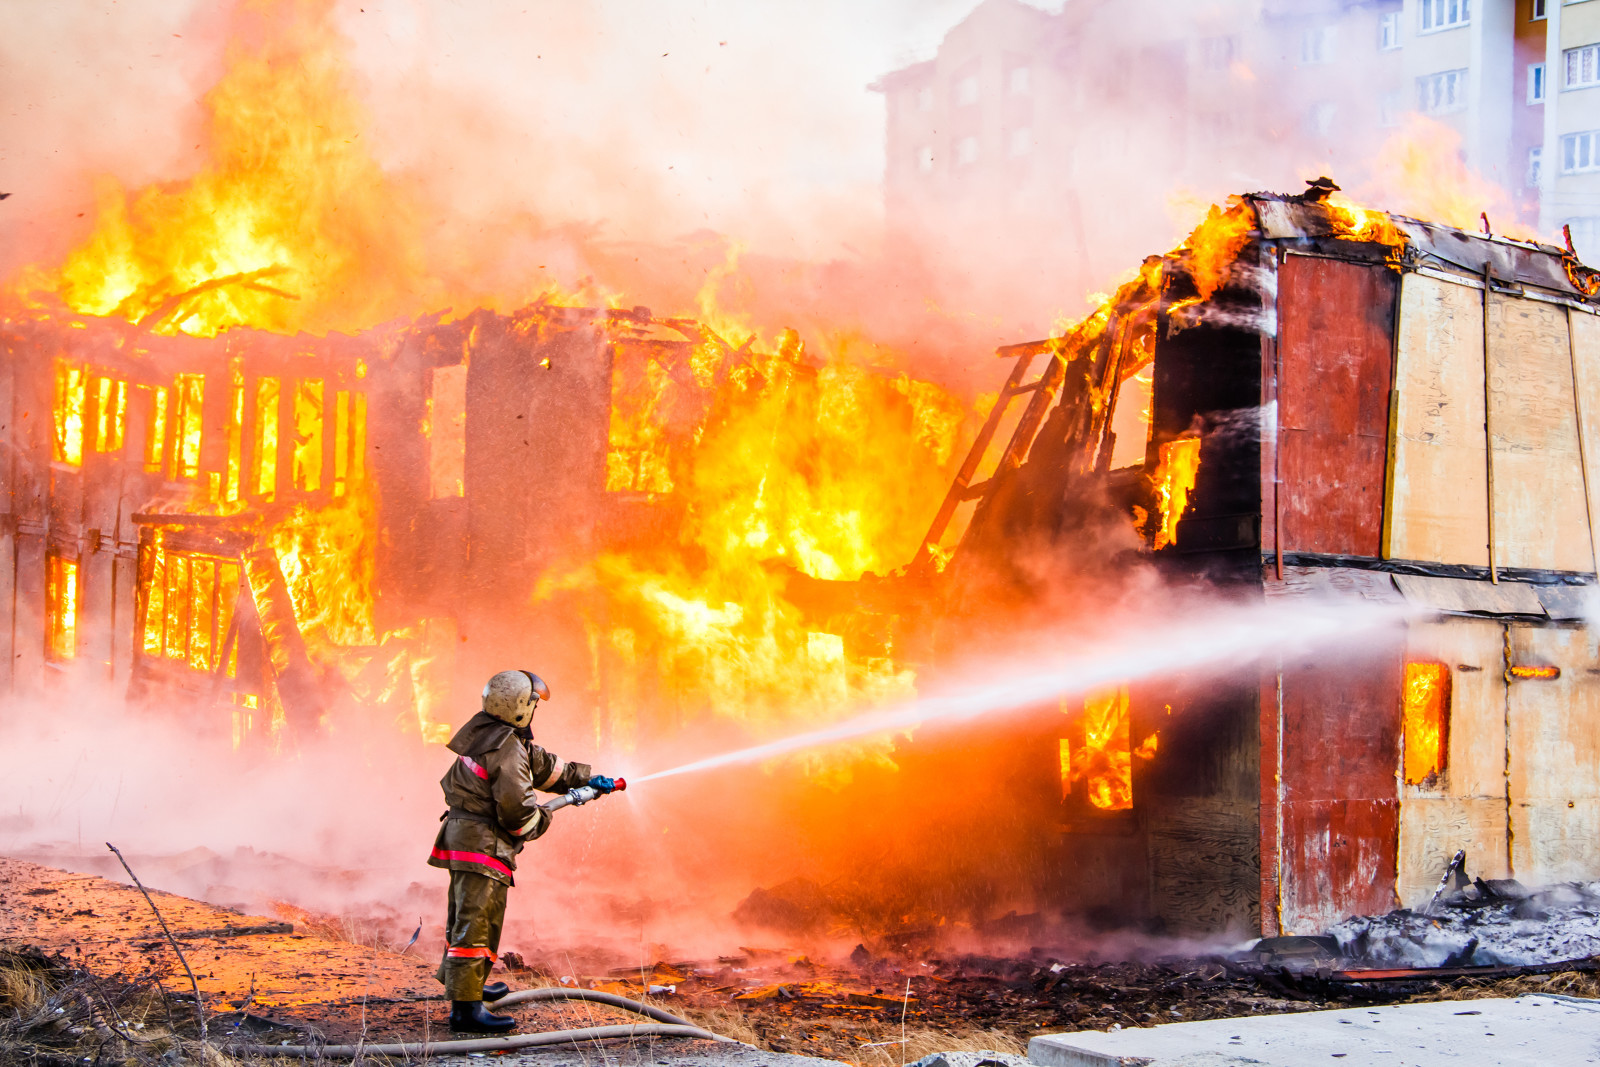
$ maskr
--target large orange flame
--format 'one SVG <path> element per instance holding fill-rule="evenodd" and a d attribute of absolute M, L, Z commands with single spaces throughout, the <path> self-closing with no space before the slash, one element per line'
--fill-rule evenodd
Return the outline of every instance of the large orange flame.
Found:
<path fill-rule="evenodd" d="M 331 0 L 290 0 L 274 5 L 247 5 L 240 17 L 244 22 L 229 49 L 227 72 L 204 99 L 210 162 L 189 181 L 130 192 L 109 179 L 101 182 L 94 233 L 54 272 L 30 272 L 25 286 L 52 291 L 78 312 L 124 317 L 160 332 L 212 335 L 231 326 L 246 325 L 282 332 L 359 329 L 412 309 L 408 290 L 421 273 L 411 202 L 373 159 L 367 148 L 365 115 L 352 94 L 337 35 L 331 25 Z"/>

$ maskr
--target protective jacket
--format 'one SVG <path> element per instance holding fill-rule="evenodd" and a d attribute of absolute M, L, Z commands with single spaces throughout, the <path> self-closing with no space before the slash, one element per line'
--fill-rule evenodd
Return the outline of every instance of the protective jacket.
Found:
<path fill-rule="evenodd" d="M 508 885 L 514 884 L 515 857 L 525 842 L 541 835 L 549 826 L 551 815 L 538 806 L 535 790 L 559 793 L 586 783 L 593 773 L 587 764 L 565 762 L 516 732 L 511 725 L 480 712 L 459 730 L 446 747 L 458 756 L 440 783 L 449 806 L 428 862 L 433 866 L 481 874 Z"/>

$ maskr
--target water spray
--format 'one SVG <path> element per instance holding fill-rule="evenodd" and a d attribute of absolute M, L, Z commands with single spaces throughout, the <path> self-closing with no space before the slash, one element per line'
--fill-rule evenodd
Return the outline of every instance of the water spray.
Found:
<path fill-rule="evenodd" d="M 1390 604 L 1310 602 L 1293 605 L 1261 605 L 1190 614 L 1181 622 L 1148 627 L 1119 641 L 1101 641 L 1064 656 L 1047 651 L 1022 662 L 989 663 L 983 673 L 1002 679 L 959 688 L 859 714 L 835 724 L 635 777 L 635 783 L 760 761 L 861 737 L 905 730 L 936 721 L 972 719 L 1021 710 L 1073 693 L 1180 671 L 1241 665 L 1268 653 L 1302 652 L 1331 645 L 1351 643 L 1403 623 L 1410 613 L 1403 607 Z"/>

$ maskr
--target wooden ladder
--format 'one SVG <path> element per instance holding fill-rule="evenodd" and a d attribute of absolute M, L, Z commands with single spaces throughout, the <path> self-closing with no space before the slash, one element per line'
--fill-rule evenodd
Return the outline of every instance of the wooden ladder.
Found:
<path fill-rule="evenodd" d="M 998 358 L 1016 357 L 1016 362 L 934 518 L 908 570 L 911 575 L 926 576 L 934 571 L 934 548 L 949 526 L 961 504 L 976 499 L 981 506 L 1001 476 L 1020 466 L 1065 378 L 1066 364 L 1061 355 L 1062 338 L 999 347 L 995 352 Z M 975 485 L 971 481 L 982 463 L 1012 401 L 1029 393 L 1031 397 L 991 477 Z M 1034 359 L 1041 354 L 1049 354 L 1048 364 L 1038 378 L 1024 385 L 1024 379 Z"/>

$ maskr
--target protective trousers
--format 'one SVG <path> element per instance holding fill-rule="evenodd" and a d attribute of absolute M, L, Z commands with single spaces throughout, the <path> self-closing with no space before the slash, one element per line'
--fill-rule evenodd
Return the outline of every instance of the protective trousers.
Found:
<path fill-rule="evenodd" d="M 465 871 L 451 870 L 446 931 L 447 947 L 436 976 L 445 987 L 451 1001 L 481 1001 L 483 987 L 497 956 L 507 901 L 507 885 L 484 875 Z"/>

